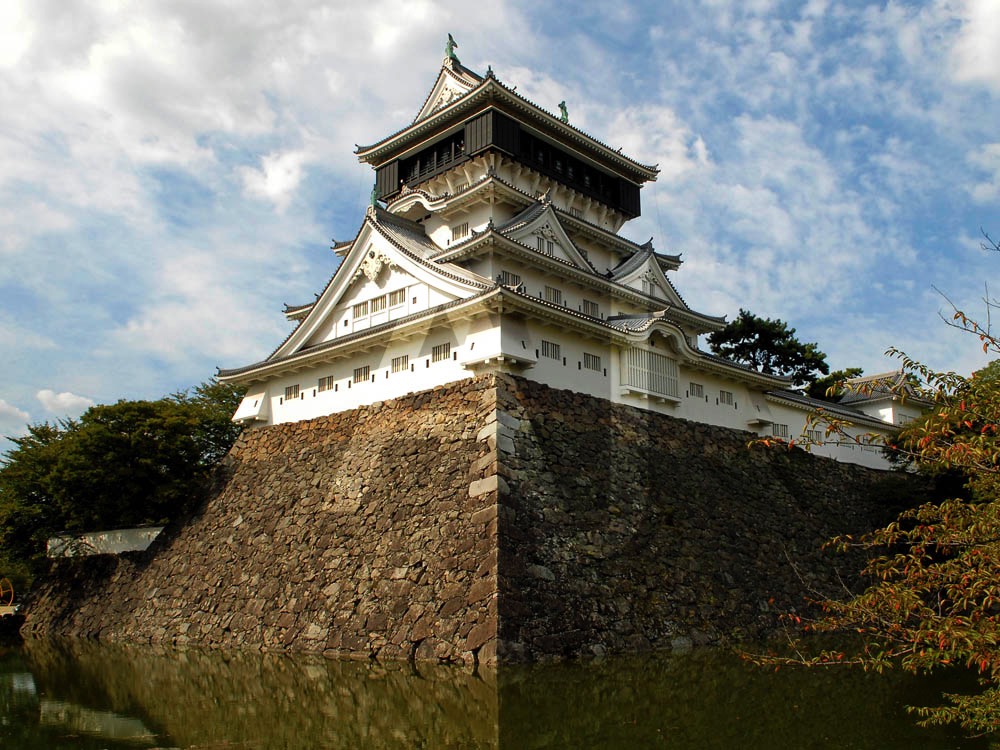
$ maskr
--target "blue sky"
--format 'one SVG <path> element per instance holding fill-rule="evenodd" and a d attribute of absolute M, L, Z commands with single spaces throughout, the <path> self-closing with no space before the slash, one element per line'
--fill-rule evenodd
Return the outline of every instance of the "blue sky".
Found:
<path fill-rule="evenodd" d="M 790 322 L 803 340 L 818 342 L 833 367 L 862 366 L 869 374 L 896 367 L 882 352 L 893 345 L 936 368 L 969 372 L 986 361 L 973 340 L 950 329 L 939 319 L 949 300 L 976 316 L 984 313 L 983 295 L 1000 295 L 1000 256 L 981 251 L 980 227 L 1000 238 L 1000 4 L 994 0 L 929 0 L 925 2 L 794 2 L 727 0 L 563 4 L 502 0 L 456 15 L 454 4 L 424 0 L 352 2 L 168 0 L 66 2 L 6 0 L 0 14 L 0 435 L 20 434 L 26 423 L 77 415 L 91 403 L 154 397 L 204 381 L 216 370 L 257 361 L 286 336 L 282 304 L 309 301 L 336 267 L 329 240 L 353 237 L 370 191 L 372 173 L 353 157 L 354 145 L 374 142 L 412 120 L 433 82 L 450 31 L 464 64 L 483 73 L 490 64 L 500 79 L 550 111 L 565 99 L 573 123 L 641 161 L 660 164 L 660 179 L 642 189 L 643 213 L 624 233 L 686 260 L 674 280 L 691 307 L 734 317 L 741 307 Z"/>

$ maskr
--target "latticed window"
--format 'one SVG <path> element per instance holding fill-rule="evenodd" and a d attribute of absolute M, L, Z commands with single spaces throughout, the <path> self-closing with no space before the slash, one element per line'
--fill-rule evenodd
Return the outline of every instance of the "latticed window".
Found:
<path fill-rule="evenodd" d="M 719 401 L 720 405 L 724 405 L 731 406 L 734 404 L 734 396 L 732 392 L 724 390 L 720 390 Z"/>
<path fill-rule="evenodd" d="M 391 361 L 391 369 L 392 373 L 402 372 L 408 369 L 409 365 L 408 359 L 408 355 L 403 355 L 393 358 Z"/>
<path fill-rule="evenodd" d="M 469 235 L 469 222 L 464 222 L 461 224 L 457 225 L 452 228 L 452 242 L 463 238 Z"/>
<path fill-rule="evenodd" d="M 772 423 L 772 434 L 776 437 L 786 439 L 789 437 L 789 426 L 786 424 Z"/>
<path fill-rule="evenodd" d="M 689 392 L 691 397 L 703 398 L 704 394 L 704 389 L 702 384 L 694 382 L 690 382 L 689 387 Z"/>
<path fill-rule="evenodd" d="M 388 298 L 390 307 L 394 307 L 405 303 L 406 295 L 406 289 L 401 289 L 389 293 Z"/>
<path fill-rule="evenodd" d="M 544 299 L 549 302 L 554 304 L 561 305 L 562 303 L 562 293 L 560 289 L 548 286 L 545 286 L 544 293 Z"/>
<path fill-rule="evenodd" d="M 555 359 L 560 359 L 560 346 L 558 343 L 542 340 L 540 351 L 543 357 Z"/>
<path fill-rule="evenodd" d="M 596 318 L 600 316 L 600 308 L 599 303 L 584 299 L 582 302 L 582 312 L 585 314 Z"/>
<path fill-rule="evenodd" d="M 451 356 L 450 343 L 445 343 L 432 347 L 432 361 L 436 362 L 448 359 Z"/>
<path fill-rule="evenodd" d="M 334 376 L 327 376 L 318 379 L 318 391 L 322 392 L 334 389 Z"/>
<path fill-rule="evenodd" d="M 370 312 L 374 314 L 385 310 L 387 306 L 387 295 L 382 295 L 382 296 L 372 299 L 370 303 Z"/>
<path fill-rule="evenodd" d="M 678 363 L 671 358 L 661 354 L 640 348 L 629 348 L 622 354 L 622 385 L 634 388 L 643 392 L 680 398 Z"/>
<path fill-rule="evenodd" d="M 583 358 L 583 368 L 596 371 L 601 371 L 601 356 L 588 353 L 584 353 Z"/>
<path fill-rule="evenodd" d="M 356 384 L 367 381 L 370 376 L 370 366 L 359 367 L 353 370 L 353 383 Z"/>
<path fill-rule="evenodd" d="M 297 384 L 285 388 L 285 393 L 284 397 L 285 401 L 299 398 L 300 392 L 300 386 Z"/>
<path fill-rule="evenodd" d="M 367 301 L 355 304 L 354 303 L 352 310 L 354 319 L 355 318 L 367 317 L 369 310 L 369 303 Z"/>

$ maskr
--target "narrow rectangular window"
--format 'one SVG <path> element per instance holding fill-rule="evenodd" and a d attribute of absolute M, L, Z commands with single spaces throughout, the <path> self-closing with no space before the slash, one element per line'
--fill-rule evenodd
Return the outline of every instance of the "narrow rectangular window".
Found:
<path fill-rule="evenodd" d="M 383 295 L 371 300 L 370 305 L 370 312 L 374 314 L 375 313 L 385 311 L 387 304 L 387 295 Z"/>
<path fill-rule="evenodd" d="M 318 391 L 322 392 L 334 389 L 334 376 L 327 376 L 318 379 Z"/>
<path fill-rule="evenodd" d="M 780 438 L 787 439 L 789 435 L 789 428 L 787 424 L 772 423 L 772 434 L 776 437 Z"/>
<path fill-rule="evenodd" d="M 702 384 L 694 382 L 690 382 L 689 387 L 689 393 L 691 397 L 695 397 L 700 398 L 704 396 L 704 389 Z"/>
<path fill-rule="evenodd" d="M 546 241 L 546 254 L 550 256 L 554 256 L 554 243 L 551 241 Z"/>
<path fill-rule="evenodd" d="M 300 392 L 300 386 L 297 384 L 285 388 L 285 393 L 284 398 L 286 402 L 293 399 L 298 399 Z"/>
<path fill-rule="evenodd" d="M 390 307 L 393 307 L 401 305 L 405 303 L 406 295 L 406 289 L 401 289 L 389 293 L 388 298 Z"/>
<path fill-rule="evenodd" d="M 469 235 L 469 225 L 468 221 L 452 227 L 452 241 L 456 241 Z"/>
<path fill-rule="evenodd" d="M 545 240 L 542 236 L 538 235 L 536 238 L 536 242 L 537 250 L 542 253 L 546 252 L 545 251 Z"/>
<path fill-rule="evenodd" d="M 596 318 L 600 316 L 600 308 L 599 303 L 584 299 L 582 303 L 582 312 L 587 315 Z"/>
<path fill-rule="evenodd" d="M 368 302 L 367 301 L 355 304 L 354 304 L 352 309 L 353 311 L 353 317 L 357 319 L 358 318 L 366 317 L 368 314 Z"/>
<path fill-rule="evenodd" d="M 370 375 L 370 366 L 366 366 L 354 369 L 353 374 L 353 383 L 358 384 L 367 381 Z"/>
<path fill-rule="evenodd" d="M 544 293 L 544 298 L 545 300 L 554 304 L 561 305 L 562 303 L 562 293 L 560 289 L 548 286 L 545 286 Z"/>
<path fill-rule="evenodd" d="M 546 358 L 561 359 L 560 344 L 543 340 L 541 342 L 541 355 Z"/>
<path fill-rule="evenodd" d="M 521 277 L 517 274 L 504 270 L 503 269 L 500 273 L 499 283 L 504 286 L 515 287 L 520 286 L 521 282 Z"/>
<path fill-rule="evenodd" d="M 445 343 L 432 347 L 432 361 L 436 362 L 448 359 L 451 356 L 450 343 Z"/>
<path fill-rule="evenodd" d="M 585 352 L 583 356 L 583 367 L 590 370 L 599 371 L 601 370 L 601 360 L 600 356 L 591 354 Z"/>
<path fill-rule="evenodd" d="M 725 390 L 720 390 L 719 402 L 721 405 L 725 405 L 732 406 L 734 401 L 733 393 Z"/>
<path fill-rule="evenodd" d="M 391 371 L 394 373 L 402 372 L 409 368 L 409 364 L 408 355 L 401 355 L 403 356 L 396 357 L 391 360 Z"/>

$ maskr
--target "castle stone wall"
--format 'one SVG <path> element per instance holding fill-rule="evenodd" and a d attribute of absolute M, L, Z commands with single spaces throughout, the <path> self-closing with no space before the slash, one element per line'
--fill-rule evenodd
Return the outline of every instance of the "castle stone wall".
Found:
<path fill-rule="evenodd" d="M 803 607 L 809 592 L 836 593 L 840 574 L 850 582 L 859 562 L 819 551 L 822 541 L 835 534 L 868 530 L 893 515 L 884 498 L 903 479 L 793 451 L 748 450 L 750 434 L 689 422 L 502 375 L 485 376 L 325 418 L 246 431 L 228 457 L 217 488 L 196 516 L 166 533 L 145 553 L 58 561 L 28 608 L 24 634 L 42 636 L 55 634 L 122 642 L 183 643 L 483 663 L 692 646 L 762 636 L 777 625 L 777 613 Z"/>

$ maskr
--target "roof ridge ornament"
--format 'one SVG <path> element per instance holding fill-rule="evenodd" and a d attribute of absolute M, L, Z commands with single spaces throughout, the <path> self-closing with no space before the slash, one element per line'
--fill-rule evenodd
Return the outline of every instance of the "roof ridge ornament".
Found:
<path fill-rule="evenodd" d="M 445 46 L 445 60 L 453 65 L 461 65 L 460 61 L 454 50 L 459 45 L 454 39 L 451 33 L 448 33 L 448 39 Z"/>
<path fill-rule="evenodd" d="M 563 100 L 558 105 L 560 112 L 560 121 L 566 124 L 569 124 L 569 118 L 567 106 L 565 100 Z"/>

